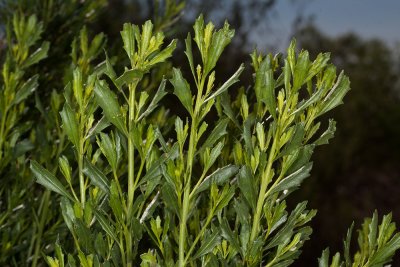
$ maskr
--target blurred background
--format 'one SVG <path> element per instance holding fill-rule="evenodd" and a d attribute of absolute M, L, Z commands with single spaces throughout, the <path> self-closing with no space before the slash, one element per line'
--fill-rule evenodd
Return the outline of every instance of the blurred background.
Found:
<path fill-rule="evenodd" d="M 318 53 L 330 51 L 332 60 L 339 69 L 343 69 L 350 78 L 352 91 L 344 98 L 346 103 L 327 115 L 337 120 L 337 130 L 334 138 L 329 145 L 321 147 L 314 153 L 314 167 L 311 175 L 302 186 L 290 199 L 292 205 L 301 200 L 309 200 L 309 208 L 317 209 L 318 213 L 311 223 L 314 230 L 311 240 L 305 245 L 303 254 L 294 266 L 317 266 L 317 260 L 323 249 L 329 246 L 332 252 L 342 249 L 342 239 L 353 220 L 358 228 L 364 217 L 371 216 L 376 208 L 382 215 L 391 211 L 396 222 L 400 224 L 400 18 L 400 0 L 334 0 L 187 0 L 186 5 L 175 24 L 168 28 L 168 35 L 173 34 L 182 40 L 199 14 L 203 13 L 207 19 L 220 26 L 226 19 L 237 31 L 233 42 L 224 53 L 217 71 L 219 76 L 232 74 L 242 62 L 250 63 L 249 55 L 254 48 L 263 53 L 283 53 L 293 36 L 297 39 L 298 47 L 309 50 L 311 57 L 315 57 Z M 140 0 L 108 0 L 108 6 L 102 10 L 98 18 L 92 21 L 91 29 L 96 32 L 104 31 L 108 36 L 108 45 L 118 47 L 120 41 L 119 32 L 124 22 L 141 23 L 145 20 L 152 18 L 155 10 L 154 1 Z M 175 52 L 174 65 L 185 65 L 183 51 L 181 42 L 179 52 Z M 251 83 L 251 71 L 249 67 L 247 71 L 241 78 L 243 85 Z M 397 255 L 396 261 L 399 265 L 400 259 Z"/>
<path fill-rule="evenodd" d="M 305 245 L 304 250 L 296 266 L 316 266 L 316 260 L 328 245 L 332 251 L 342 250 L 342 239 L 353 220 L 358 227 L 364 217 L 371 216 L 375 209 L 379 210 L 380 215 L 392 211 L 395 222 L 400 223 L 400 31 L 400 1 L 394 0 L 377 1 L 371 0 L 235 0 L 228 1 L 202 0 L 188 0 L 178 24 L 172 29 L 182 38 L 186 37 L 181 34 L 188 31 L 199 13 L 203 13 L 207 19 L 221 25 L 226 18 L 237 31 L 233 44 L 229 46 L 217 71 L 220 75 L 232 73 L 242 60 L 249 62 L 248 54 L 255 48 L 264 53 L 273 53 L 284 52 L 291 38 L 296 37 L 299 47 L 308 50 L 313 58 L 320 52 L 330 51 L 334 63 L 350 77 L 352 89 L 345 98 L 345 103 L 328 116 L 337 119 L 337 131 L 333 140 L 329 145 L 319 148 L 314 155 L 314 167 L 311 175 L 291 199 L 292 205 L 301 200 L 309 200 L 309 208 L 317 209 L 318 213 L 312 222 L 314 232 L 310 241 Z M 134 1 L 112 0 L 110 7 L 97 27 L 108 32 L 112 37 L 117 35 L 123 21 L 139 21 L 151 17 L 152 7 L 145 1 Z M 248 72 L 244 79 L 250 82 L 251 76 Z M 400 263 L 400 257 L 393 261 Z"/>

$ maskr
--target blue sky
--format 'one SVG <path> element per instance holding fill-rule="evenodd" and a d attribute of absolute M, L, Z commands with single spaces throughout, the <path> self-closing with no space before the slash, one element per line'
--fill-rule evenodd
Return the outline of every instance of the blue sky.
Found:
<path fill-rule="evenodd" d="M 383 39 L 392 44 L 400 40 L 400 0 L 310 0 L 306 1 L 292 0 L 277 0 L 277 4 L 275 8 L 277 15 L 275 18 L 275 31 L 282 31 L 289 35 L 291 31 L 291 23 L 300 7 L 304 15 L 315 15 L 315 22 L 322 31 L 330 35 L 337 35 L 352 31 L 357 33 L 365 38 L 377 37 Z M 302 9 L 298 2 L 306 3 Z"/>
<path fill-rule="evenodd" d="M 276 49 L 280 50 L 286 47 L 292 36 L 293 22 L 300 13 L 305 17 L 313 16 L 315 25 L 325 34 L 331 36 L 335 36 L 350 32 L 353 32 L 366 39 L 371 38 L 380 38 L 387 42 L 388 45 L 393 47 L 397 42 L 400 42 L 400 0 L 276 0 L 273 10 L 268 12 L 265 17 L 255 29 L 251 29 L 249 44 L 256 44 L 259 49 Z M 245 8 L 247 0 L 215 0 L 214 10 L 210 18 L 215 20 L 215 18 L 223 19 L 230 14 L 234 2 L 238 2 Z M 188 10 L 188 17 L 194 20 L 197 15 L 196 13 L 190 13 L 190 4 Z M 191 0 L 195 3 L 202 0 Z M 244 8 L 244 12 L 250 12 Z M 246 14 L 251 16 L 251 10 L 250 13 Z M 265 0 L 257 0 L 261 2 Z"/>

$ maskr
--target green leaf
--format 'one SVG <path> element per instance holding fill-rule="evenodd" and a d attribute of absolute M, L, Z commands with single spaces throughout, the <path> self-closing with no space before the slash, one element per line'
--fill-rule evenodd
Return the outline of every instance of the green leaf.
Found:
<path fill-rule="evenodd" d="M 174 94 L 178 97 L 180 101 L 188 112 L 191 114 L 193 113 L 193 106 L 192 97 L 189 84 L 188 83 L 182 76 L 182 74 L 180 70 L 175 68 L 173 68 L 173 77 L 170 81 L 174 87 Z"/>
<path fill-rule="evenodd" d="M 294 73 L 294 69 L 296 64 L 296 40 L 294 39 L 293 38 L 288 48 L 287 52 L 288 56 L 287 57 L 291 72 Z"/>
<path fill-rule="evenodd" d="M 38 86 L 38 79 L 39 75 L 35 74 L 37 75 L 35 75 L 27 80 L 17 91 L 13 100 L 10 105 L 14 105 L 18 104 L 24 100 L 34 92 Z"/>
<path fill-rule="evenodd" d="M 336 130 L 336 122 L 332 119 L 329 120 L 329 125 L 327 130 L 314 142 L 315 145 L 319 145 L 328 144 L 330 139 L 334 137 L 334 134 Z"/>
<path fill-rule="evenodd" d="M 206 57 L 204 49 L 204 19 L 203 14 L 200 14 L 198 18 L 197 18 L 193 27 L 194 29 L 195 35 L 194 39 L 198 47 L 201 54 L 203 63 L 205 63 L 206 59 L 205 57 Z"/>
<path fill-rule="evenodd" d="M 107 234 L 108 236 L 113 238 L 113 240 L 119 244 L 118 238 L 114 231 L 113 227 L 109 225 L 108 219 L 99 212 L 100 211 L 94 210 L 94 212 L 95 216 L 102 228 Z"/>
<path fill-rule="evenodd" d="M 212 147 L 220 138 L 227 134 L 226 128 L 229 121 L 229 119 L 225 118 L 221 120 L 220 120 L 213 130 L 212 131 L 202 146 L 198 151 L 198 153 L 203 151 L 204 149 L 208 147 Z"/>
<path fill-rule="evenodd" d="M 97 145 L 98 143 L 99 147 L 103 154 L 106 158 L 111 167 L 114 171 L 116 170 L 118 161 L 116 147 L 114 141 L 112 140 L 108 134 L 100 133 L 100 139 L 97 140 Z"/>
<path fill-rule="evenodd" d="M 300 147 L 303 141 L 304 135 L 305 134 L 304 123 L 298 123 L 294 126 L 294 132 L 289 142 L 285 145 L 284 149 L 280 154 L 280 156 L 291 154 L 294 150 Z"/>
<path fill-rule="evenodd" d="M 211 44 L 208 50 L 206 63 L 204 67 L 204 75 L 206 75 L 215 67 L 217 62 L 226 46 L 230 43 L 235 33 L 235 31 L 231 29 L 229 29 L 229 24 L 225 21 L 224 26 L 224 27 L 215 33 L 214 33 L 212 37 Z"/>
<path fill-rule="evenodd" d="M 111 183 L 110 189 L 110 193 L 109 204 L 112 210 L 113 214 L 118 222 L 123 222 L 124 218 L 125 218 L 123 210 L 124 205 L 121 202 L 121 201 L 118 190 L 117 182 L 114 180 L 112 180 Z"/>
<path fill-rule="evenodd" d="M 169 152 L 170 153 L 166 153 L 159 158 L 159 159 L 152 163 L 152 164 L 148 170 L 143 178 L 141 178 L 138 184 L 139 185 L 145 184 L 146 182 L 151 181 L 157 179 L 160 175 L 164 174 L 162 172 L 162 168 L 164 163 L 169 160 L 173 160 L 177 158 L 179 154 L 178 146 L 174 145 Z"/>
<path fill-rule="evenodd" d="M 311 211 L 307 213 L 306 208 L 307 202 L 300 202 L 291 213 L 288 219 L 281 229 L 274 235 L 265 247 L 265 249 L 269 249 L 283 244 L 287 244 L 292 237 L 294 233 L 295 228 L 302 226 L 306 223 L 315 215 L 316 211 Z M 303 228 L 304 234 L 305 235 L 304 240 L 310 233 L 310 231 L 307 231 L 307 228 Z M 297 230 L 300 231 L 301 229 Z"/>
<path fill-rule="evenodd" d="M 74 267 L 78 266 L 76 264 L 76 262 L 74 258 L 71 254 L 68 254 L 68 267 Z"/>
<path fill-rule="evenodd" d="M 65 197 L 66 197 L 72 201 L 74 200 L 70 193 L 66 190 L 62 184 L 54 175 L 44 168 L 37 162 L 35 161 L 31 161 L 31 163 L 30 168 L 37 179 L 37 183 L 38 183 L 44 186 L 48 189 L 57 193 Z"/>
<path fill-rule="evenodd" d="M 295 172 L 304 166 L 309 162 L 314 150 L 315 146 L 315 145 L 311 144 L 313 145 L 306 145 L 301 148 L 300 149 L 295 160 L 291 163 L 292 164 L 286 168 L 288 168 L 287 171 L 288 174 L 291 174 Z"/>
<path fill-rule="evenodd" d="M 74 112 L 71 108 L 68 103 L 65 103 L 63 109 L 60 113 L 63 124 L 63 128 L 67 135 L 69 139 L 75 147 L 78 150 L 80 146 L 79 127 L 77 119 Z"/>
<path fill-rule="evenodd" d="M 132 66 L 133 65 L 135 53 L 135 40 L 134 35 L 135 35 L 134 31 L 134 26 L 130 23 L 125 23 L 123 26 L 123 30 L 120 32 L 121 34 L 124 46 L 124 50 L 125 50 L 128 56 L 131 61 Z"/>
<path fill-rule="evenodd" d="M 196 190 L 194 194 L 195 195 L 210 188 L 211 184 L 215 184 L 219 186 L 224 184 L 228 181 L 235 175 L 236 175 L 239 169 L 239 167 L 233 165 L 230 165 L 219 168 L 211 174 L 204 178 L 203 182 L 200 185 Z"/>
<path fill-rule="evenodd" d="M 266 88 L 264 89 L 265 91 L 265 99 L 263 99 L 268 109 L 268 110 L 273 117 L 274 118 L 276 118 L 276 106 L 275 87 L 275 81 L 273 77 L 273 69 L 268 69 L 265 75 L 265 82 Z"/>
<path fill-rule="evenodd" d="M 81 70 L 79 68 L 75 68 L 75 69 L 73 72 L 73 87 L 72 85 L 74 96 L 75 98 L 78 103 L 79 107 L 82 107 L 83 105 L 83 83 L 82 79 L 83 79 Z"/>
<path fill-rule="evenodd" d="M 383 246 L 388 240 L 391 236 L 394 230 L 394 224 L 391 222 L 392 218 L 392 214 L 390 213 L 384 216 L 380 226 L 379 226 L 378 245 L 379 248 Z M 390 229 L 392 228 L 393 230 Z"/>
<path fill-rule="evenodd" d="M 151 21 L 149 20 L 148 20 L 142 25 L 142 29 L 141 40 L 137 40 L 139 49 L 139 53 L 142 58 L 145 58 L 145 56 L 149 47 L 149 44 L 152 36 L 153 29 L 153 25 Z"/>
<path fill-rule="evenodd" d="M 105 51 L 106 61 L 105 59 L 106 65 L 106 69 L 104 73 L 112 80 L 114 81 L 116 78 L 116 74 L 112 65 L 110 61 L 106 52 Z"/>
<path fill-rule="evenodd" d="M 164 49 L 160 52 L 158 53 L 150 60 L 149 65 L 152 66 L 158 63 L 164 62 L 167 59 L 172 56 L 172 54 L 176 47 L 177 41 L 178 40 L 172 40 L 172 42 Z"/>
<path fill-rule="evenodd" d="M 192 42 L 191 40 L 192 38 L 190 33 L 188 33 L 188 35 L 186 39 L 185 40 L 185 44 L 186 50 L 185 48 L 185 53 L 188 59 L 190 67 L 192 74 L 196 81 L 196 77 L 194 69 L 194 65 L 192 51 Z"/>
<path fill-rule="evenodd" d="M 165 90 L 166 81 L 167 80 L 163 79 L 160 84 L 156 93 L 152 99 L 152 100 L 146 110 L 140 115 L 138 119 L 139 121 L 147 116 L 156 108 L 157 108 L 158 104 L 160 101 L 167 93 Z"/>
<path fill-rule="evenodd" d="M 350 249 L 351 241 L 352 231 L 353 233 L 354 222 L 353 222 L 347 232 L 346 239 L 345 241 L 344 239 L 344 257 L 346 265 L 350 267 L 351 265 Z"/>
<path fill-rule="evenodd" d="M 318 260 L 318 266 L 321 267 L 329 267 L 329 248 L 328 248 L 323 251 L 321 256 Z"/>
<path fill-rule="evenodd" d="M 96 251 L 101 257 L 106 258 L 107 256 L 107 249 L 108 251 L 107 245 L 101 233 L 98 233 L 95 240 L 94 244 Z"/>
<path fill-rule="evenodd" d="M 285 91 L 287 96 L 290 96 L 291 92 L 291 82 L 290 84 L 291 78 L 291 71 L 288 59 L 285 59 L 284 62 L 283 75 L 284 73 L 284 83 Z"/>
<path fill-rule="evenodd" d="M 210 100 L 214 99 L 219 95 L 223 93 L 231 86 L 239 81 L 239 77 L 243 70 L 244 70 L 244 66 L 245 65 L 241 64 L 237 71 L 220 87 L 212 94 L 207 98 L 204 100 L 204 104 L 205 103 Z"/>
<path fill-rule="evenodd" d="M 109 182 L 105 175 L 102 172 L 102 171 L 92 164 L 91 163 L 90 161 L 85 158 L 84 163 L 83 173 L 87 175 L 95 186 L 99 187 L 102 191 L 108 194 L 110 189 L 109 184 Z"/>
<path fill-rule="evenodd" d="M 31 54 L 23 64 L 22 67 L 25 68 L 26 68 L 37 63 L 47 57 L 48 52 L 50 45 L 50 43 L 46 41 L 47 42 L 43 42 L 42 46 L 36 50 L 33 54 Z"/>
<path fill-rule="evenodd" d="M 237 239 L 237 237 L 231 229 L 227 220 L 226 217 L 224 217 L 222 218 L 221 227 L 221 236 L 225 239 L 226 239 L 236 252 L 241 253 L 243 257 L 239 242 Z"/>
<path fill-rule="evenodd" d="M 326 66 L 330 58 L 330 53 L 319 53 L 317 57 L 312 63 L 308 72 L 308 74 L 306 80 L 307 81 L 322 71 Z"/>
<path fill-rule="evenodd" d="M 60 203 L 61 209 L 65 224 L 66 224 L 71 233 L 74 233 L 74 222 L 76 219 L 75 214 L 74 216 L 74 211 L 70 202 L 67 198 L 61 198 L 61 202 Z"/>
<path fill-rule="evenodd" d="M 59 261 L 59 267 L 64 267 L 64 255 L 62 251 L 61 247 L 59 243 L 59 239 L 57 239 L 55 246 L 55 253 L 57 257 L 57 258 Z"/>
<path fill-rule="evenodd" d="M 224 144 L 223 142 L 219 142 L 215 147 L 214 146 L 210 153 L 209 159 L 206 163 L 205 170 L 208 170 L 215 162 L 221 153 L 222 150 L 224 146 Z"/>
<path fill-rule="evenodd" d="M 290 115 L 294 115 L 304 110 L 308 107 L 317 102 L 322 98 L 324 91 L 323 89 L 318 89 L 311 97 L 304 102 L 300 103 L 302 104 Z"/>
<path fill-rule="evenodd" d="M 344 75 L 343 71 L 342 71 L 339 76 L 336 83 L 335 84 L 328 94 L 324 99 L 323 107 L 321 109 L 317 115 L 321 115 L 325 113 L 343 103 L 343 101 L 342 101 L 344 97 L 350 89 L 350 81 L 348 77 Z"/>
<path fill-rule="evenodd" d="M 180 217 L 180 213 L 179 210 L 178 201 L 177 197 L 176 192 L 170 184 L 167 183 L 166 182 L 162 188 L 162 196 L 167 209 L 168 208 L 170 209 L 179 217 Z"/>
<path fill-rule="evenodd" d="M 239 174 L 238 181 L 238 185 L 242 193 L 250 207 L 254 210 L 256 209 L 257 200 L 256 183 L 256 182 L 250 168 L 248 166 L 244 166 L 240 169 Z"/>
<path fill-rule="evenodd" d="M 397 233 L 384 245 L 371 257 L 370 262 L 371 266 L 372 266 L 376 265 L 381 266 L 388 262 L 390 262 L 392 258 L 396 251 L 400 249 L 400 233 Z"/>
<path fill-rule="evenodd" d="M 122 112 L 116 96 L 108 87 L 104 81 L 98 81 L 96 83 L 94 91 L 97 102 L 103 110 L 104 114 L 109 121 L 117 127 L 120 131 L 126 135 L 128 135 L 124 120 L 125 118 Z"/>
<path fill-rule="evenodd" d="M 301 51 L 297 60 L 296 67 L 295 65 L 293 76 L 293 85 L 292 90 L 296 92 L 300 89 L 303 84 L 306 83 L 306 80 L 308 73 L 310 63 L 308 51 Z"/>
<path fill-rule="evenodd" d="M 144 73 L 143 72 L 143 71 L 136 69 L 130 69 L 132 70 L 127 70 L 119 77 L 115 80 L 115 83 L 118 88 L 122 88 L 123 85 L 128 85 L 134 82 L 140 81 L 142 78 Z"/>
<path fill-rule="evenodd" d="M 207 254 L 212 252 L 215 247 L 220 243 L 220 234 L 218 230 L 214 229 L 212 233 L 211 234 L 207 233 L 205 235 L 202 239 L 203 241 L 200 247 L 197 251 L 195 255 L 194 254 L 193 259 L 196 259 L 201 257 Z"/>
<path fill-rule="evenodd" d="M 270 191 L 269 190 L 269 195 L 286 190 L 290 190 L 297 187 L 301 184 L 303 180 L 309 176 L 312 168 L 312 163 L 308 163 L 293 173 L 282 179 L 276 186 L 272 187 Z"/>
<path fill-rule="evenodd" d="M 85 139 L 87 139 L 98 134 L 103 131 L 103 130 L 109 126 L 110 126 L 110 124 L 106 117 L 104 116 L 99 120 L 98 120 L 96 124 L 90 129 Z"/>
<path fill-rule="evenodd" d="M 225 185 L 222 192 L 219 197 L 215 211 L 218 212 L 220 211 L 227 206 L 235 194 L 236 189 L 235 186 L 230 186 L 232 185 L 225 184 Z"/>
<path fill-rule="evenodd" d="M 100 53 L 106 42 L 105 34 L 103 33 L 99 33 L 92 39 L 88 52 L 88 56 L 91 60 L 96 58 Z"/>
<path fill-rule="evenodd" d="M 237 128 L 240 128 L 239 123 L 236 117 L 236 115 L 232 108 L 232 104 L 230 99 L 230 95 L 226 92 L 221 94 L 219 98 L 220 100 L 220 102 L 223 108 L 223 110 L 227 117 L 234 123 Z"/>
<path fill-rule="evenodd" d="M 71 183 L 71 173 L 72 171 L 67 158 L 68 157 L 62 156 L 59 159 L 59 166 L 62 173 L 69 184 Z"/>

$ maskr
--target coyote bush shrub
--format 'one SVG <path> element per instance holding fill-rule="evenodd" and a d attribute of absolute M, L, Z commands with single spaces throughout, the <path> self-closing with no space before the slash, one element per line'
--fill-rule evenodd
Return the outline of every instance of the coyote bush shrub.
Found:
<path fill-rule="evenodd" d="M 41 251 L 48 266 L 289 266 L 299 257 L 303 245 L 310 237 L 312 230 L 308 223 L 317 213 L 308 209 L 305 201 L 290 209 L 285 200 L 309 175 L 312 168 L 311 156 L 316 147 L 328 143 L 336 128 L 335 121 L 322 116 L 339 105 L 350 88 L 350 80 L 329 61 L 330 53 L 321 53 L 311 61 L 307 51 L 296 52 L 296 42 L 292 41 L 285 55 L 264 55 L 256 51 L 251 54 L 251 66 L 239 65 L 228 79 L 222 81 L 215 69 L 224 49 L 235 35 L 227 22 L 219 30 L 199 16 L 184 42 L 187 65 L 170 68 L 168 62 L 175 52 L 178 40 L 167 40 L 160 28 L 147 21 L 142 25 L 124 24 L 121 35 L 125 59 L 107 51 L 105 35 L 100 33 L 92 37 L 84 25 L 72 43 L 70 64 L 64 66 L 64 89 L 51 94 L 51 101 L 45 101 L 37 93 L 36 106 L 44 120 L 40 122 L 47 131 L 32 130 L 34 123 L 21 122 L 29 109 L 23 103 L 38 86 L 38 75 L 47 76 L 38 69 L 34 77 L 24 77 L 25 70 L 51 54 L 48 41 L 38 45 L 42 25 L 34 15 L 26 19 L 15 14 L 13 23 L 8 29 L 8 53 L 2 65 L 0 154 L 2 179 L 20 179 L 14 173 L 28 178 L 33 176 L 47 190 L 42 193 L 38 211 L 31 219 L 37 231 L 18 231 L 26 237 L 17 236 L 12 242 L 8 240 L 13 225 L 7 223 L 15 208 L 9 202 L 7 208 L 1 207 L 2 262 L 7 266 L 36 265 L 41 263 Z M 400 236 L 389 214 L 384 216 L 380 224 L 376 211 L 359 229 L 358 250 L 351 249 L 352 226 L 345 237 L 343 253 L 331 257 L 327 248 L 318 261 L 319 266 L 385 266 L 400 246 Z M 253 68 L 253 84 L 245 89 L 240 84 L 240 76 L 245 68 Z M 42 137 L 53 144 L 49 146 L 50 158 L 33 152 Z M 179 112 L 167 109 L 163 99 L 168 94 L 173 95 Z M 176 13 L 183 7 L 168 0 L 171 15 Z M 22 190 L 15 181 L 10 190 Z M 24 214 L 24 225 L 30 225 L 29 217 Z M 6 195 L 19 194 L 12 191 L 6 194 L 2 191 L 2 202 Z M 51 210 L 52 203 L 59 203 L 59 209 Z M 29 158 L 31 172 L 24 170 Z M 25 255 L 19 247 L 29 247 Z"/>

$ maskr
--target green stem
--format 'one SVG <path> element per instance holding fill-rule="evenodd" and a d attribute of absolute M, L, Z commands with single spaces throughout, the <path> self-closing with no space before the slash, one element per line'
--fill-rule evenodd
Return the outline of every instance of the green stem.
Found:
<path fill-rule="evenodd" d="M 210 213 L 207 219 L 200 232 L 196 237 L 186 256 L 185 260 L 185 264 L 187 262 L 196 245 L 200 239 L 203 235 L 208 226 L 211 222 L 213 217 L 214 217 L 215 207 Z"/>
<path fill-rule="evenodd" d="M 126 265 L 127 267 L 131 267 L 133 266 L 132 249 L 132 236 L 129 228 L 125 230 L 126 248 Z"/>
<path fill-rule="evenodd" d="M 181 219 L 179 237 L 179 267 L 184 267 L 185 265 L 185 256 L 186 226 L 187 219 L 189 211 L 189 201 L 190 187 L 188 184 L 185 188 L 183 198 L 183 203 L 182 208 Z"/>
<path fill-rule="evenodd" d="M 267 167 L 266 168 L 265 175 L 261 180 L 261 184 L 258 198 L 256 208 L 256 212 L 254 216 L 253 221 L 252 229 L 250 237 L 250 243 L 254 242 L 255 239 L 259 232 L 260 222 L 261 218 L 261 214 L 263 209 L 266 193 L 267 187 L 271 178 L 272 164 L 274 160 L 276 147 L 277 143 L 278 135 L 276 135 L 273 141 L 273 143 L 269 154 Z"/>
<path fill-rule="evenodd" d="M 0 135 L 0 161 L 3 157 L 3 145 L 5 138 L 5 124 L 8 110 L 7 107 L 1 117 Z"/>
<path fill-rule="evenodd" d="M 38 232 L 36 238 L 35 248 L 33 258 L 32 267 L 36 267 L 37 266 L 37 262 L 40 257 L 40 250 L 43 232 L 45 225 L 47 217 L 48 210 L 49 204 L 50 191 L 46 190 L 42 198 L 43 202 L 42 203 L 42 208 L 40 213 L 39 211 L 40 220 L 38 228 Z"/>
<path fill-rule="evenodd" d="M 202 103 L 202 95 L 205 79 L 205 77 L 203 77 L 198 88 L 198 92 L 196 97 L 195 106 L 192 114 L 191 132 L 190 132 L 188 153 L 187 156 L 187 162 L 185 174 L 184 179 L 184 184 L 183 201 L 182 205 L 180 226 L 179 239 L 179 262 L 178 267 L 185 267 L 185 258 L 186 230 L 186 225 L 188 217 L 190 205 L 191 183 L 191 179 L 194 159 L 197 139 L 198 116 Z"/>
<path fill-rule="evenodd" d="M 127 214 L 126 218 L 127 222 L 127 226 L 125 228 L 125 233 L 124 233 L 126 245 L 126 266 L 131 267 L 133 266 L 132 243 L 132 238 L 131 231 L 130 227 L 133 226 L 130 224 L 132 213 L 132 209 L 134 198 L 134 193 L 136 188 L 135 175 L 135 149 L 133 139 L 133 135 L 135 112 L 135 93 L 138 82 L 137 80 L 129 85 L 129 99 L 128 107 L 129 105 L 128 124 L 128 180 L 128 193 Z"/>
<path fill-rule="evenodd" d="M 135 187 L 134 162 L 135 153 L 134 152 L 134 145 L 132 137 L 134 117 L 135 117 L 135 94 L 137 83 L 136 82 L 129 85 L 129 106 L 128 129 L 128 206 L 127 204 L 128 210 L 128 219 L 130 216 L 133 203 Z"/>
<path fill-rule="evenodd" d="M 187 162 L 185 175 L 184 180 L 184 187 L 182 208 L 181 215 L 180 227 L 179 238 L 179 267 L 185 266 L 185 261 L 186 227 L 187 219 L 189 211 L 189 207 L 191 190 L 191 180 L 192 170 L 194 158 L 194 152 L 196 147 L 196 143 L 197 135 L 196 136 L 197 128 L 197 104 L 192 117 L 191 134 L 190 132 L 189 147 L 187 157 Z"/>
<path fill-rule="evenodd" d="M 78 156 L 78 169 L 79 175 L 80 193 L 80 199 L 83 209 L 85 206 L 86 199 L 85 192 L 85 184 L 83 172 L 83 157 L 80 153 Z"/>

